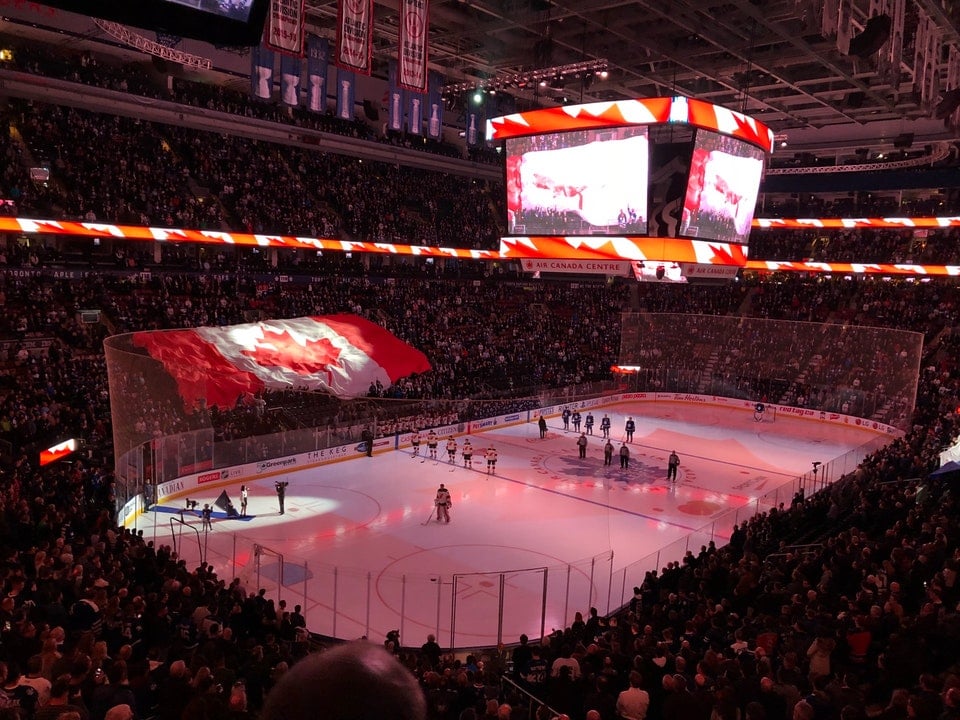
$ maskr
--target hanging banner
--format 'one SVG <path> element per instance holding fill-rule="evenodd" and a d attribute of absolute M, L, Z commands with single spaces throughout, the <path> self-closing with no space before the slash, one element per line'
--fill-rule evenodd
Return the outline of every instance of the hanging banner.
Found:
<path fill-rule="evenodd" d="M 354 120 L 354 115 L 355 91 L 356 79 L 355 73 L 342 69 L 338 69 L 337 80 L 337 117 L 346 120 Z"/>
<path fill-rule="evenodd" d="M 374 11 L 373 0 L 338 0 L 336 64 L 341 68 L 367 75 L 371 73 L 372 59 L 372 42 Z"/>
<path fill-rule="evenodd" d="M 270 100 L 272 96 L 272 89 L 275 58 L 274 52 L 261 45 L 251 49 L 251 93 L 255 98 L 263 100 Z"/>
<path fill-rule="evenodd" d="M 424 94 L 417 92 L 407 91 L 408 103 L 408 129 L 411 134 L 419 136 L 423 136 L 423 115 L 425 99 Z"/>
<path fill-rule="evenodd" d="M 329 41 L 312 35 L 307 38 L 307 72 L 308 76 L 307 103 L 309 109 L 313 112 L 322 113 L 326 112 L 327 90 L 327 81 L 329 57 Z"/>
<path fill-rule="evenodd" d="M 399 47 L 398 51 L 399 67 L 398 79 L 400 86 L 408 90 L 423 93 L 427 90 L 427 64 L 428 54 L 427 43 L 429 23 L 428 12 L 428 0 L 401 0 L 400 7 Z"/>
<path fill-rule="evenodd" d="M 484 129 L 484 121 L 482 111 L 482 102 L 475 102 L 475 91 L 467 91 L 464 96 L 464 100 L 466 108 L 465 127 L 465 138 L 467 146 L 471 148 L 475 148 L 479 146 L 485 136 Z"/>
<path fill-rule="evenodd" d="M 442 90 L 444 79 L 439 73 L 430 72 L 428 85 L 429 89 L 427 98 L 427 136 L 431 139 L 438 140 L 442 140 L 442 127 L 443 105 Z"/>
<path fill-rule="evenodd" d="M 270 49 L 299 57 L 303 57 L 303 46 L 305 15 L 304 8 L 305 0 L 270 0 L 269 10 L 266 23 L 265 43 Z"/>
<path fill-rule="evenodd" d="M 287 54 L 281 55 L 281 99 L 283 104 L 295 107 L 299 105 L 299 97 L 301 74 L 301 61 L 300 57 Z"/>
<path fill-rule="evenodd" d="M 403 90 L 398 87 L 397 82 L 397 75 L 398 69 L 396 60 L 390 60 L 388 66 L 388 91 L 387 95 L 388 113 L 388 130 L 396 132 L 402 132 L 404 119 L 404 105 Z"/>

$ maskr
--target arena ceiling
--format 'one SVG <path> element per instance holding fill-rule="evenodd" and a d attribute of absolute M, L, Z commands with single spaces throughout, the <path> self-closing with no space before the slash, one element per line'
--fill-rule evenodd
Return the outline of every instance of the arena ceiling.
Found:
<path fill-rule="evenodd" d="M 960 45 L 960 34 L 950 19 L 951 10 L 943 0 L 906 0 L 905 45 L 902 79 L 897 89 L 881 79 L 874 57 L 857 58 L 839 53 L 835 37 L 822 37 L 818 13 L 823 3 L 804 0 L 469 0 L 432 0 L 430 6 L 430 65 L 444 74 L 448 82 L 466 81 L 481 84 L 499 76 L 597 58 L 609 60 L 609 77 L 568 78 L 552 87 L 505 88 L 519 99 L 520 107 L 567 102 L 584 102 L 678 94 L 692 95 L 755 116 L 790 138 L 792 147 L 877 146 L 903 133 L 914 133 L 917 143 L 953 137 L 933 115 L 932 101 L 922 104 L 914 89 L 912 40 L 918 9 L 933 19 L 943 34 L 943 45 Z M 396 54 L 397 0 L 376 0 L 375 55 L 383 63 Z M 316 33 L 329 36 L 336 21 L 337 0 L 307 0 L 308 22 Z M 853 28 L 863 28 L 870 14 L 870 0 L 852 0 Z M 947 84 L 945 60 L 941 69 L 940 88 Z"/>

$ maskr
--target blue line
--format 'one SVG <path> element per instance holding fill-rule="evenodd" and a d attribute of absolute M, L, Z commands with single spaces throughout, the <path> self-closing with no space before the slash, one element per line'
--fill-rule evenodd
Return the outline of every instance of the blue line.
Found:
<path fill-rule="evenodd" d="M 669 525 L 691 531 L 695 531 L 701 529 L 674 522 L 670 522 L 663 519 L 641 513 L 612 506 L 608 503 L 602 503 L 597 501 L 570 495 L 550 488 L 500 475 L 494 475 L 494 477 L 535 489 L 557 495 L 564 498 L 587 503 L 610 510 L 658 522 L 662 522 Z M 604 490 L 609 493 L 609 489 L 605 484 Z"/>

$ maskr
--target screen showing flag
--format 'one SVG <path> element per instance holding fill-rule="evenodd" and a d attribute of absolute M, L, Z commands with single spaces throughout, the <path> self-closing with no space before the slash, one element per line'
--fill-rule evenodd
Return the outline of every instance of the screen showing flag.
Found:
<path fill-rule="evenodd" d="M 45 466 L 64 458 L 70 455 L 76 451 L 78 444 L 76 439 L 69 439 L 58 444 L 41 451 L 39 457 L 39 462 L 40 466 Z"/>
<path fill-rule="evenodd" d="M 760 148 L 731 137 L 698 129 L 692 156 L 679 235 L 699 239 L 744 244 L 748 240 L 764 164 L 764 152 Z"/>
<path fill-rule="evenodd" d="M 508 235 L 602 235 L 645 234 L 647 230 L 647 187 L 649 150 L 646 126 L 625 126 L 512 138 L 506 141 L 506 174 Z"/>

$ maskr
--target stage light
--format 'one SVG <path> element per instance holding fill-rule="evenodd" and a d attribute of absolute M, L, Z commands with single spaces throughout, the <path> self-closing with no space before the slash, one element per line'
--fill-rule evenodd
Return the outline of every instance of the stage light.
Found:
<path fill-rule="evenodd" d="M 481 90 L 477 90 L 472 97 L 474 104 L 480 104 L 483 100 L 483 93 Z"/>

